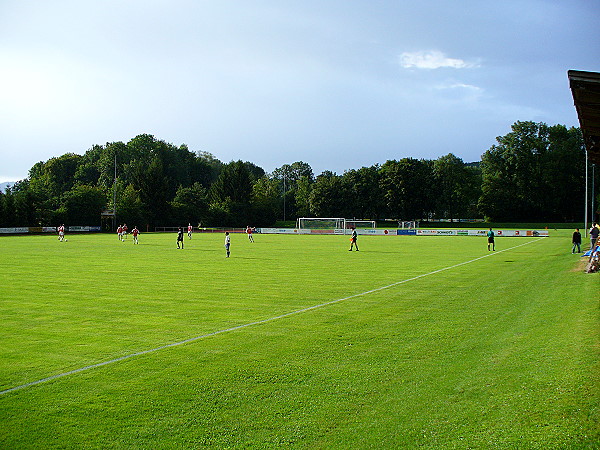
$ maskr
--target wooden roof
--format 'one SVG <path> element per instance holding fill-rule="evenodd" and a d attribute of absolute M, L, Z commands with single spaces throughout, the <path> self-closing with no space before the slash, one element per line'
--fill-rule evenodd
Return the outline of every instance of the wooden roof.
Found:
<path fill-rule="evenodd" d="M 588 158 L 591 163 L 600 164 L 600 73 L 592 72 L 569 70 L 568 75 L 571 89 L 580 125 L 588 154 Z"/>

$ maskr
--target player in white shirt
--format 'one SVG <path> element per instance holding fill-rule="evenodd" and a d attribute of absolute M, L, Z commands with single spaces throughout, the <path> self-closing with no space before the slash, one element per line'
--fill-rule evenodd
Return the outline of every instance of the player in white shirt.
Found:
<path fill-rule="evenodd" d="M 225 232 L 225 238 L 224 245 L 226 249 L 226 257 L 230 257 L 230 239 L 229 232 Z"/>

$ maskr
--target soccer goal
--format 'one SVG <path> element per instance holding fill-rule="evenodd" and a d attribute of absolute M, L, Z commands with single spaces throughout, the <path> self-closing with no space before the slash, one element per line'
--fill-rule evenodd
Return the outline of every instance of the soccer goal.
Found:
<path fill-rule="evenodd" d="M 419 222 L 417 221 L 398 221 L 398 228 L 403 229 L 414 229 L 419 228 Z"/>
<path fill-rule="evenodd" d="M 342 218 L 308 218 L 304 217 L 297 219 L 297 228 L 302 230 L 303 229 L 314 229 L 318 230 L 335 229 L 333 230 L 340 229 L 342 230 L 345 229 L 346 219 Z"/>
<path fill-rule="evenodd" d="M 356 228 L 357 229 L 373 229 L 377 228 L 376 221 L 372 220 L 362 220 L 350 219 L 346 219 L 345 226 L 346 224 L 346 229 Z"/>

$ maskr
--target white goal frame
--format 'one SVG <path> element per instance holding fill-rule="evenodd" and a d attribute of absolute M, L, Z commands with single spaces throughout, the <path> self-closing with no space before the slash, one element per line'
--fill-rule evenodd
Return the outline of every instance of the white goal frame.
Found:
<path fill-rule="evenodd" d="M 399 219 L 398 224 L 398 228 L 401 229 L 415 229 L 419 228 L 419 222 L 417 221 L 400 221 Z"/>
<path fill-rule="evenodd" d="M 349 229 L 355 227 L 353 228 L 364 229 L 373 229 L 377 228 L 377 225 L 375 220 L 366 220 L 350 219 L 346 219 L 346 228 Z"/>
<path fill-rule="evenodd" d="M 331 229 L 342 230 L 346 228 L 346 218 L 331 218 L 313 217 L 309 218 L 307 217 L 297 218 L 296 224 L 296 228 L 301 230 L 310 229 Z M 306 225 L 313 224 L 317 224 L 319 221 L 324 222 L 328 221 L 332 223 L 324 226 L 315 226 L 311 227 Z"/>

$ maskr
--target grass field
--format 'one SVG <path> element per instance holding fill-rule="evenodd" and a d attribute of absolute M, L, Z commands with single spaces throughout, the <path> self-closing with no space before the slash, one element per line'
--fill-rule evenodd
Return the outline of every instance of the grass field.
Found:
<path fill-rule="evenodd" d="M 497 252 L 487 252 L 485 237 L 359 237 L 360 252 L 348 252 L 348 237 L 255 235 L 254 245 L 241 235 L 232 235 L 232 258 L 226 259 L 222 234 L 196 234 L 183 251 L 176 249 L 175 234 L 141 234 L 139 246 L 119 242 L 115 235 L 68 235 L 68 242 L 59 243 L 54 236 L 0 237 L 1 270 L 0 275 L 0 448 L 402 448 L 600 448 L 600 398 L 597 379 L 600 372 L 599 274 L 583 274 L 579 256 L 570 254 L 569 231 L 557 231 L 548 238 L 497 238 Z"/>

